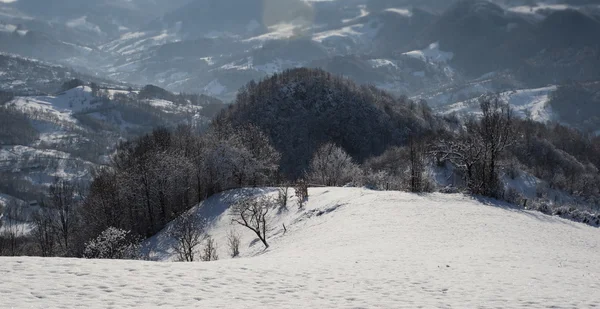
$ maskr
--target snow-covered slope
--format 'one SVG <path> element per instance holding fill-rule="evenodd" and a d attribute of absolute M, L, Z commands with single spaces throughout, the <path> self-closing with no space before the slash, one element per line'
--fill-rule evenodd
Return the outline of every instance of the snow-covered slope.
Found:
<path fill-rule="evenodd" d="M 97 308 L 112 307 L 265 308 L 528 308 L 588 308 L 600 306 L 597 257 L 600 249 L 600 239 L 596 228 L 534 212 L 521 211 L 459 195 L 419 195 L 396 192 L 378 192 L 355 188 L 312 188 L 306 210 L 299 211 L 292 200 L 289 212 L 279 215 L 273 210 L 274 222 L 269 230 L 270 249 L 264 252 L 258 242 L 249 246 L 250 235 L 245 232 L 242 244 L 243 258 L 193 263 L 161 263 L 130 261 L 100 261 L 67 259 L 5 258 L 0 265 L 3 281 L 0 295 L 4 306 L 17 308 L 46 307 Z M 222 233 L 230 227 L 227 205 L 244 191 L 230 191 L 212 198 L 204 204 L 215 221 L 210 231 L 217 238 L 221 259 L 226 257 Z M 281 224 L 286 222 L 287 232 L 283 235 Z"/>
<path fill-rule="evenodd" d="M 404 53 L 404 55 L 418 59 L 424 62 L 441 63 L 445 63 L 453 59 L 453 53 L 440 50 L 439 47 L 439 43 L 435 42 L 430 44 L 426 49 L 420 50 L 412 51 Z"/>
<path fill-rule="evenodd" d="M 501 93 L 500 98 L 509 104 L 517 116 L 523 118 L 530 117 L 533 121 L 546 122 L 558 119 L 552 111 L 551 107 L 547 104 L 551 93 L 558 88 L 555 86 L 542 87 L 544 88 L 515 90 Z M 439 111 L 443 114 L 455 113 L 460 114 L 474 114 L 478 115 L 481 113 L 479 109 L 479 100 L 476 98 L 441 107 Z"/>

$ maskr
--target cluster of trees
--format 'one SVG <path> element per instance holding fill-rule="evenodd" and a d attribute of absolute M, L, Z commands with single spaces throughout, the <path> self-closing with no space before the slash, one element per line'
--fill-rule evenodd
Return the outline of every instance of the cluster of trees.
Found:
<path fill-rule="evenodd" d="M 4 106 L 0 105 L 0 145 L 9 145 L 22 144 L 26 145 L 38 138 L 38 132 L 33 127 L 28 116 L 14 107 L 10 106 Z"/>
<path fill-rule="evenodd" d="M 236 127 L 251 124 L 261 129 L 272 141 L 275 148 L 282 154 L 281 169 L 284 176 L 291 180 L 301 177 L 308 168 L 315 152 L 325 143 L 333 143 L 341 147 L 357 161 L 362 162 L 368 158 L 382 153 L 391 146 L 405 144 L 410 135 L 418 138 L 427 132 L 442 129 L 442 123 L 435 117 L 424 102 L 419 104 L 404 98 L 396 98 L 372 86 L 359 86 L 347 79 L 333 75 L 322 70 L 302 68 L 282 72 L 258 83 L 251 82 L 239 91 L 235 103 L 218 115 L 213 122 L 213 127 L 230 126 Z"/>
<path fill-rule="evenodd" d="M 39 201 L 39 205 L 27 205 L 14 199 L 10 201 L 4 214 L 6 218 L 5 232 L 0 237 L 0 243 L 9 244 L 9 246 L 0 246 L 0 254 L 9 255 L 18 255 L 25 254 L 45 256 L 73 256 L 78 255 L 81 229 L 80 212 L 85 189 L 81 185 L 57 178 L 50 186 L 46 195 Z M 25 233 L 28 228 L 32 228 L 30 233 Z"/>
<path fill-rule="evenodd" d="M 438 139 L 432 148 L 432 152 L 438 162 L 449 162 L 462 173 L 467 187 L 471 193 L 499 198 L 499 193 L 503 191 L 499 178 L 501 169 L 500 162 L 507 147 L 513 142 L 514 131 L 510 107 L 496 97 L 489 97 L 481 100 L 480 105 L 482 113 L 481 119 L 477 120 L 471 119 L 466 122 L 463 130 L 456 135 Z"/>
<path fill-rule="evenodd" d="M 136 140 L 120 144 L 114 156 L 110 167 L 99 171 L 93 181 L 83 207 L 82 219 L 85 223 L 89 237 L 94 237 L 109 227 L 114 227 L 145 236 L 153 235 L 201 200 L 215 193 L 236 187 L 265 185 L 274 180 L 278 170 L 279 155 L 270 145 L 268 138 L 257 129 L 251 126 L 235 129 L 212 130 L 204 135 L 195 134 L 190 126 L 182 126 L 173 131 L 161 128 Z"/>
<path fill-rule="evenodd" d="M 201 112 L 204 116 L 212 118 L 217 113 L 226 106 L 221 100 L 202 94 L 191 94 L 183 93 L 175 94 L 159 87 L 152 85 L 147 85 L 142 88 L 137 96 L 137 98 L 141 100 L 154 99 L 159 99 L 169 101 L 179 105 L 185 105 L 189 104 L 197 106 L 201 106 L 206 107 Z"/>

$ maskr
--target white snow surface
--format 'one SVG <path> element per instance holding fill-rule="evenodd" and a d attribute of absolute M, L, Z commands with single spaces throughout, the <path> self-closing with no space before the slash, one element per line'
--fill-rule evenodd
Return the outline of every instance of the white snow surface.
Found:
<path fill-rule="evenodd" d="M 320 188 L 309 190 L 309 201 L 304 210 L 298 211 L 293 198 L 288 213 L 271 212 L 272 223 L 269 233 L 270 248 L 264 252 L 258 242 L 248 247 L 252 235 L 243 230 L 242 249 L 243 257 L 209 262 L 186 263 L 32 258 L 24 257 L 2 258 L 0 264 L 0 297 L 4 308 L 356 308 L 588 308 L 600 306 L 600 262 L 600 237 L 596 228 L 535 212 L 517 210 L 497 203 L 481 201 L 461 195 L 426 194 L 420 195 L 397 192 L 379 192 L 356 188 Z M 194 211 L 211 214 L 212 226 L 209 232 L 214 235 L 219 245 L 221 258 L 225 258 L 223 234 L 231 226 L 227 205 L 244 194 L 258 194 L 261 189 L 229 191 L 209 199 Z M 166 240 L 159 235 L 155 240 L 157 246 Z M 286 222 L 287 232 L 283 234 L 281 226 Z"/>
<path fill-rule="evenodd" d="M 402 16 L 408 17 L 412 17 L 413 13 L 409 9 L 401 8 L 390 8 L 383 10 L 386 12 L 390 12 L 398 14 Z"/>

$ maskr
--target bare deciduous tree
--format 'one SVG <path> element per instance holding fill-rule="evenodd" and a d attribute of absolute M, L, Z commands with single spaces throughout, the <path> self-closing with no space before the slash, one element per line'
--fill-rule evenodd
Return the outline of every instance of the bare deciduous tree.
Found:
<path fill-rule="evenodd" d="M 425 180 L 423 175 L 425 171 L 424 156 L 424 146 L 422 142 L 415 141 L 414 137 L 411 136 L 409 139 L 409 168 L 410 176 L 409 187 L 411 192 L 420 192 L 424 191 L 425 187 Z"/>
<path fill-rule="evenodd" d="M 65 254 L 70 254 L 71 245 L 70 241 L 74 235 L 77 223 L 75 192 L 76 188 L 75 185 L 65 180 L 56 178 L 49 190 L 50 196 L 50 204 L 55 214 L 55 228 L 59 234 L 60 242 L 59 242 Z"/>
<path fill-rule="evenodd" d="M 227 236 L 227 243 L 230 255 L 233 258 L 238 257 L 240 253 L 239 249 L 241 241 L 240 236 L 240 234 L 233 229 L 232 229 L 228 231 Z"/>
<path fill-rule="evenodd" d="M 208 235 L 206 239 L 206 243 L 203 249 L 203 252 L 201 257 L 203 261 L 214 261 L 218 260 L 217 247 L 218 246 L 215 240 L 209 235 Z"/>
<path fill-rule="evenodd" d="M 12 256 L 16 256 L 21 254 L 20 238 L 24 236 L 24 227 L 21 223 L 22 219 L 22 209 L 17 200 L 12 199 L 7 202 L 6 208 L 4 212 L 5 221 L 4 232 L 0 236 L 2 239 L 0 241 L 4 242 L 4 248 L 5 254 Z"/>
<path fill-rule="evenodd" d="M 269 246 L 266 239 L 267 224 L 268 226 L 267 215 L 271 208 L 273 208 L 274 202 L 271 198 L 264 196 L 257 198 L 246 198 L 241 200 L 234 204 L 232 208 L 233 222 L 245 227 L 253 231 L 264 245 L 267 249 Z"/>
<path fill-rule="evenodd" d="M 511 145 L 513 137 L 512 118 L 510 107 L 496 97 L 483 97 L 480 103 L 483 116 L 479 122 L 471 118 L 465 125 L 466 130 L 456 139 L 438 141 L 433 150 L 439 160 L 447 160 L 464 173 L 465 182 L 471 193 L 496 197 L 499 191 L 498 170 L 498 163 L 505 149 Z"/>
<path fill-rule="evenodd" d="M 298 181 L 294 189 L 295 189 L 295 196 L 297 197 L 298 205 L 299 209 L 303 209 L 304 205 L 308 199 L 308 185 L 305 180 L 301 180 L 299 181 Z"/>
<path fill-rule="evenodd" d="M 285 210 L 287 210 L 287 205 L 289 197 L 289 187 L 286 183 L 284 185 L 278 188 L 278 193 L 277 202 L 280 211 Z"/>
<path fill-rule="evenodd" d="M 55 234 L 53 212 L 46 207 L 41 207 L 40 211 L 34 214 L 34 228 L 32 232 L 34 239 L 37 244 L 41 254 L 44 257 L 49 257 L 53 256 L 56 244 L 56 239 Z"/>
<path fill-rule="evenodd" d="M 174 227 L 170 234 L 171 237 L 176 238 L 172 248 L 177 254 L 179 261 L 193 262 L 196 257 L 195 250 L 197 246 L 199 246 L 206 237 L 205 232 L 205 222 L 191 215 L 184 215 L 174 222 Z"/>
<path fill-rule="evenodd" d="M 502 153 L 513 141 L 512 112 L 508 104 L 502 101 L 496 96 L 482 98 L 480 103 L 480 107 L 483 114 L 478 131 L 483 142 L 486 168 L 483 169 L 484 175 L 484 195 L 495 196 L 498 189 L 498 162 Z"/>

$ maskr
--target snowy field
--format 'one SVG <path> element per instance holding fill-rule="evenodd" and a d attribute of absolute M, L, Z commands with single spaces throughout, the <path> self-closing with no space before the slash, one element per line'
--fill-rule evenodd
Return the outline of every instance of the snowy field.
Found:
<path fill-rule="evenodd" d="M 230 216 L 226 206 L 244 192 L 236 191 L 214 196 L 195 212 L 211 213 L 213 224 L 209 231 L 220 245 L 219 255 L 224 259 L 214 262 L 187 263 L 26 258 L 4 258 L 0 260 L 0 298 L 3 308 L 176 308 L 415 308 L 600 308 L 600 231 L 595 228 L 535 212 L 523 211 L 458 195 L 431 194 L 423 195 L 395 192 L 380 192 L 351 188 L 310 189 L 309 204 L 300 212 L 293 201 L 286 213 L 271 212 L 270 249 L 263 251 L 259 242 L 249 246 L 250 234 L 243 234 L 242 258 L 227 260 L 222 235 L 229 228 Z M 150 247 L 157 250 L 169 240 L 159 234 Z M 280 227 L 284 222 L 288 230 L 284 235 Z"/>

